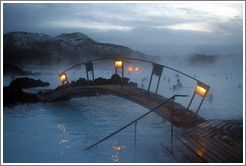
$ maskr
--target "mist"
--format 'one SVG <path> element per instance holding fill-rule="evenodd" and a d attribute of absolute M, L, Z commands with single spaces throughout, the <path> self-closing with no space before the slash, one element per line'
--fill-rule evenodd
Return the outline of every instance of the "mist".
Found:
<path fill-rule="evenodd" d="M 243 161 L 243 145 L 244 93 L 244 26 L 244 2 L 179 1 L 169 2 L 165 1 L 147 2 L 80 2 L 67 3 L 27 3 L 19 3 L 2 2 L 3 15 L 2 20 L 3 28 L 2 41 L 3 59 L 2 92 L 3 100 L 2 104 L 3 130 L 3 163 L 94 163 L 131 163 L 148 163 L 211 162 L 215 161 L 236 162 Z M 118 133 L 92 150 L 82 150 L 107 135 L 117 130 L 122 132 Z M 139 121 L 133 121 L 131 126 L 123 131 L 121 127 L 137 118 Z M 150 109 L 158 107 L 160 115 L 155 112 L 148 114 Z M 159 104 L 169 100 L 175 100 L 171 109 L 171 103 Z M 183 95 L 183 97 L 173 97 L 176 95 Z M 148 117 L 139 120 L 143 115 Z"/>

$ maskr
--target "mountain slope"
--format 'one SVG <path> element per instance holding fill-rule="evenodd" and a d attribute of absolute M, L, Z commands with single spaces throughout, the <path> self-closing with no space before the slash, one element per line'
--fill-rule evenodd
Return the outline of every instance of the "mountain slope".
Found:
<path fill-rule="evenodd" d="M 143 58 L 146 56 L 138 51 L 134 51 L 130 48 L 118 45 L 101 43 L 95 41 L 84 34 L 80 33 L 63 34 L 56 36 L 51 36 L 43 34 L 23 32 L 13 32 L 3 35 L 3 49 L 4 63 L 11 63 L 25 65 L 35 64 L 36 65 L 64 64 L 73 64 L 87 60 L 91 59 L 116 56 L 127 57 Z"/>

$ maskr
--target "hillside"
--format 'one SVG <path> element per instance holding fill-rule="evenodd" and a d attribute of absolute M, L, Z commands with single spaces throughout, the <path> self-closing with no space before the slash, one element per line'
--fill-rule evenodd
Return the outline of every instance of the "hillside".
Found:
<path fill-rule="evenodd" d="M 52 36 L 43 34 L 24 32 L 13 32 L 3 35 L 3 51 L 4 63 L 8 63 L 22 65 L 49 65 L 53 64 L 57 65 L 62 64 L 74 64 L 86 60 L 105 57 L 112 57 L 119 56 L 124 57 L 145 58 L 145 55 L 139 52 L 123 46 L 119 45 L 105 43 L 101 43 L 97 42 L 90 38 L 86 35 L 82 33 L 77 33 L 63 34 L 56 36 Z"/>

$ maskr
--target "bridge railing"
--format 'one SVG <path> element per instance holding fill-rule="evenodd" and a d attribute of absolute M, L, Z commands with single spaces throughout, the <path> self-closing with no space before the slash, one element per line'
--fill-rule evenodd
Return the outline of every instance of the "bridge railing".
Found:
<path fill-rule="evenodd" d="M 190 107 L 193 101 L 195 95 L 197 94 L 202 97 L 202 99 L 196 111 L 196 115 L 197 114 L 204 100 L 209 89 L 209 86 L 204 83 L 196 78 L 189 75 L 185 73 L 168 66 L 149 61 L 147 60 L 135 58 L 121 58 L 110 57 L 106 58 L 100 58 L 87 61 L 77 64 L 63 71 L 59 74 L 58 75 L 60 76 L 62 83 L 66 82 L 67 81 L 68 83 L 68 79 L 66 73 L 70 70 L 82 65 L 85 65 L 86 71 L 87 80 L 89 80 L 89 75 L 91 72 L 93 81 L 94 81 L 94 71 L 93 62 L 105 60 L 114 60 L 115 62 L 115 71 L 116 75 L 118 73 L 118 69 L 121 69 L 122 85 L 125 72 L 125 64 L 127 60 L 130 60 L 144 62 L 152 65 L 152 69 L 148 86 L 148 91 L 150 91 L 152 82 L 153 76 L 154 75 L 158 77 L 158 80 L 155 91 L 157 94 L 160 83 L 161 77 L 163 74 L 163 70 L 164 68 L 169 69 L 169 70 L 180 74 L 194 81 L 196 84 L 195 90 L 193 90 L 193 94 L 189 102 L 188 103 L 187 109 L 190 109 Z M 175 89 L 175 84 L 174 87 Z"/>
<path fill-rule="evenodd" d="M 170 101 L 172 101 L 172 106 L 174 103 L 174 101 L 176 97 L 186 97 L 189 95 L 174 95 L 162 103 L 146 113 L 137 118 L 131 122 L 124 126 L 107 136 L 93 144 L 86 148 L 84 149 L 87 150 L 88 150 L 95 146 L 97 146 L 97 145 L 111 137 L 120 132 L 126 128 L 132 125 L 133 124 L 135 124 L 135 134 L 134 141 L 136 146 L 136 131 L 137 121 L 143 118 L 160 107 Z M 173 111 L 172 109 L 171 124 L 172 124 L 171 129 L 171 136 L 172 138 L 173 128 Z"/>

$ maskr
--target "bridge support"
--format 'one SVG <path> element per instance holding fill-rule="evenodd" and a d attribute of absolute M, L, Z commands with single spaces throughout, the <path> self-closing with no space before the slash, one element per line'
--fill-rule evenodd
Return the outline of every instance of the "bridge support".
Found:
<path fill-rule="evenodd" d="M 88 74 L 91 70 L 92 75 L 93 83 L 95 83 L 94 77 L 94 73 L 93 64 L 92 62 L 89 62 L 84 65 L 86 65 L 86 69 L 87 79 L 89 82 L 89 76 Z"/>
<path fill-rule="evenodd" d="M 195 118 L 196 117 L 201 106 L 204 100 L 204 98 L 205 98 L 208 91 L 210 87 L 207 85 L 201 82 L 197 82 L 197 86 L 194 92 L 190 102 L 189 103 L 189 104 L 186 110 L 189 110 L 191 104 L 193 100 L 195 95 L 197 94 L 202 97 L 202 101 L 201 101 L 197 110 L 195 114 Z"/>
<path fill-rule="evenodd" d="M 173 154 L 173 125 L 174 121 L 173 123 L 174 113 L 174 103 L 175 97 L 173 97 L 171 101 L 172 103 L 172 110 L 171 108 L 172 113 L 171 118 L 171 139 L 170 137 L 171 141 L 171 154 Z"/>
<path fill-rule="evenodd" d="M 117 74 L 117 68 L 121 68 L 122 70 L 122 81 L 121 84 L 123 88 L 124 80 L 124 61 L 122 60 L 116 60 L 115 63 L 115 74 Z"/>
<path fill-rule="evenodd" d="M 122 87 L 124 83 L 124 61 L 122 59 Z"/>
<path fill-rule="evenodd" d="M 149 84 L 148 88 L 148 92 L 149 92 L 152 81 L 153 75 L 155 75 L 159 77 L 158 79 L 158 83 L 157 84 L 155 93 L 157 93 L 159 85 L 160 80 L 163 70 L 163 66 L 158 64 L 154 64 L 153 62 L 152 66 L 153 65 L 152 71 Z"/>
<path fill-rule="evenodd" d="M 137 136 L 136 138 L 137 126 L 137 120 L 135 123 L 135 130 L 134 141 L 134 145 L 136 148 L 136 140 Z"/>

